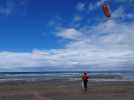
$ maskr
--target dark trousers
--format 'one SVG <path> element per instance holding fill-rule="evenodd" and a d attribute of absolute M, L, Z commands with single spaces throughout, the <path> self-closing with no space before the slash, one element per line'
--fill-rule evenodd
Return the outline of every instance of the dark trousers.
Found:
<path fill-rule="evenodd" d="M 85 90 L 87 90 L 87 86 L 88 80 L 84 80 L 83 83 L 84 81 L 84 86 Z"/>

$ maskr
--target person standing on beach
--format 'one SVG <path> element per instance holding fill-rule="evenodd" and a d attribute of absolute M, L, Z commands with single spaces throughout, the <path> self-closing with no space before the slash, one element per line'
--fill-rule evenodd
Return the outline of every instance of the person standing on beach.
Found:
<path fill-rule="evenodd" d="M 82 79 L 85 91 L 87 91 L 87 85 L 89 77 L 88 76 L 86 72 L 85 71 L 82 77 Z"/>

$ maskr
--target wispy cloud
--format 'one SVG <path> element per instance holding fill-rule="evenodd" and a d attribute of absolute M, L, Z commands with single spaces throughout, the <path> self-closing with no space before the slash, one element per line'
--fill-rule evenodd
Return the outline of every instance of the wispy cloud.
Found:
<path fill-rule="evenodd" d="M 68 39 L 76 40 L 81 38 L 82 34 L 82 33 L 74 28 L 69 28 L 67 29 L 61 29 L 61 30 L 57 32 L 57 36 L 59 36 L 63 38 Z"/>
<path fill-rule="evenodd" d="M 7 16 L 15 14 L 18 10 L 18 9 L 23 8 L 24 8 L 22 12 L 22 9 L 21 12 L 22 14 L 25 10 L 25 8 L 27 4 L 25 3 L 29 3 L 25 0 L 6 0 L 4 3 L 0 4 L 0 15 L 6 15 Z M 19 11 L 18 13 L 20 13 Z"/>
<path fill-rule="evenodd" d="M 78 11 L 82 11 L 85 10 L 85 3 L 79 2 L 76 6 L 76 10 Z"/>
<path fill-rule="evenodd" d="M 116 20 L 116 18 L 124 20 L 125 19 L 133 19 L 134 18 L 134 14 L 129 12 L 128 13 L 126 9 L 125 8 L 125 7 L 120 6 L 119 8 L 112 12 L 112 18 L 115 18 Z"/>
<path fill-rule="evenodd" d="M 9 15 L 13 12 L 14 8 L 14 6 L 13 2 L 8 1 L 6 2 L 4 3 L 6 4 L 1 4 L 0 7 L 0 14 L 5 15 Z"/>
<path fill-rule="evenodd" d="M 109 0 L 100 0 L 94 4 L 93 3 L 89 3 L 88 8 L 90 11 L 93 10 L 97 9 L 98 7 L 102 6 L 103 3 Z"/>

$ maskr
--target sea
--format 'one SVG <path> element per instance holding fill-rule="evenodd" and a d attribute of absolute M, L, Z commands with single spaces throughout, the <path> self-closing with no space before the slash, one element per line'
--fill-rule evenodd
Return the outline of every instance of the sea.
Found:
<path fill-rule="evenodd" d="M 79 81 L 81 80 L 81 77 L 83 73 L 83 71 L 47 71 L 45 72 L 0 72 L 0 83 L 7 82 L 14 82 L 18 81 L 31 82 L 41 81 L 56 80 L 61 80 L 76 81 L 76 80 Z M 97 82 L 104 81 L 134 81 L 134 71 L 87 71 L 89 77 L 89 81 L 99 81 Z"/>

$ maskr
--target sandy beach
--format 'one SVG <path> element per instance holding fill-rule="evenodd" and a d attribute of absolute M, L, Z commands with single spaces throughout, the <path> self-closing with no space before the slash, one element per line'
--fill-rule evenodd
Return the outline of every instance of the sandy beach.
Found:
<path fill-rule="evenodd" d="M 58 80 L 48 80 L 50 81 L 34 82 L 25 83 L 20 82 L 16 83 L 5 83 L 0 84 L 0 100 L 134 100 L 134 94 L 133 96 L 134 90 L 134 82 L 103 82 L 89 81 L 88 86 L 88 90 L 89 91 L 85 92 L 81 89 L 81 81 L 76 81 Z"/>

